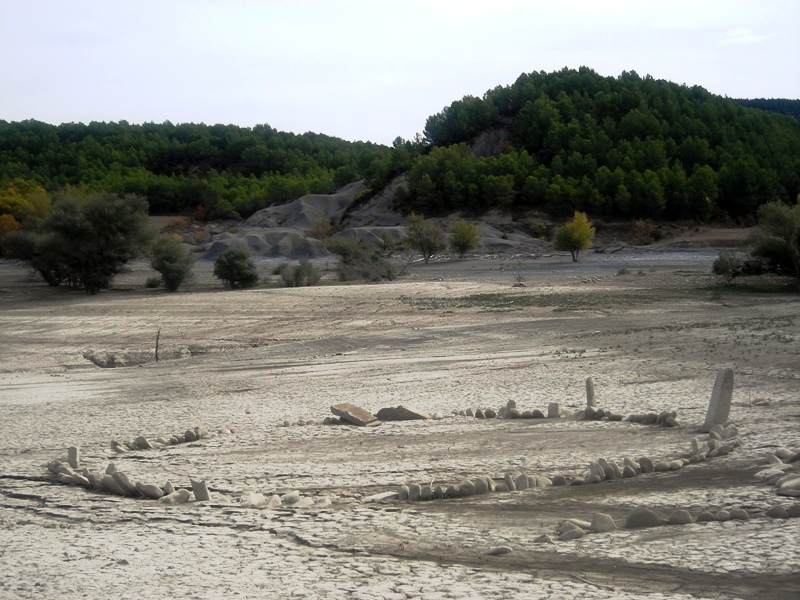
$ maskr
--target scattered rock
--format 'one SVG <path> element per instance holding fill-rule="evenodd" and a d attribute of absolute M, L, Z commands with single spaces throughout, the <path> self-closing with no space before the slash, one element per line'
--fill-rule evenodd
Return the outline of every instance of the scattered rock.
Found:
<path fill-rule="evenodd" d="M 247 508 L 261 509 L 265 507 L 267 503 L 265 496 L 261 493 L 250 490 L 245 490 L 241 495 L 239 502 L 242 507 Z"/>
<path fill-rule="evenodd" d="M 490 408 L 487 408 L 484 412 L 485 418 L 490 419 L 497 418 L 497 413 L 494 409 Z"/>
<path fill-rule="evenodd" d="M 776 505 L 769 508 L 766 512 L 766 516 L 777 519 L 786 519 L 790 517 L 787 510 L 784 506 Z"/>
<path fill-rule="evenodd" d="M 709 511 L 703 511 L 697 515 L 696 523 L 709 522 L 716 520 L 714 514 Z"/>
<path fill-rule="evenodd" d="M 560 418 L 561 414 L 559 404 L 555 402 L 548 403 L 548 409 L 547 418 Z"/>
<path fill-rule="evenodd" d="M 563 486 L 567 484 L 566 478 L 564 476 L 560 475 L 556 475 L 551 478 L 551 485 L 556 486 Z"/>
<path fill-rule="evenodd" d="M 749 520 L 749 515 L 746 509 L 740 508 L 734 508 L 729 511 L 732 520 Z"/>
<path fill-rule="evenodd" d="M 490 549 L 487 554 L 491 556 L 496 556 L 508 554 L 512 552 L 512 549 L 508 546 L 499 546 Z"/>
<path fill-rule="evenodd" d="M 135 439 L 134 444 L 137 449 L 144 450 L 148 450 L 153 449 L 152 444 L 144 436 L 140 436 Z"/>
<path fill-rule="evenodd" d="M 362 503 L 371 503 L 384 501 L 385 500 L 396 499 L 400 498 L 398 492 L 388 491 L 390 492 L 383 492 L 372 495 L 366 497 L 361 500 Z M 406 489 L 406 498 L 408 493 Z"/>
<path fill-rule="evenodd" d="M 654 471 L 654 466 L 652 462 L 649 458 L 645 457 L 641 457 L 639 460 L 639 464 L 641 469 L 643 473 L 650 473 Z"/>
<path fill-rule="evenodd" d="M 298 490 L 294 490 L 285 494 L 280 497 L 282 504 L 291 505 L 295 504 L 300 501 L 301 497 Z"/>
<path fill-rule="evenodd" d="M 159 499 L 164 496 L 164 492 L 159 486 L 152 484 L 147 484 L 137 483 L 136 486 L 137 489 L 142 496 L 152 499 Z"/>

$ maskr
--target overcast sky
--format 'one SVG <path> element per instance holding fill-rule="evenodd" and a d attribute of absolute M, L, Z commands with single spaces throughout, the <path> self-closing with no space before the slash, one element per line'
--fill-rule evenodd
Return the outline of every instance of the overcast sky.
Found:
<path fill-rule="evenodd" d="M 390 143 L 397 136 L 409 138 L 422 131 L 427 117 L 467 94 L 480 96 L 488 89 L 513 83 L 521 73 L 588 66 L 602 75 L 616 76 L 624 70 L 708 89 L 712 93 L 740 98 L 769 97 L 800 98 L 800 0 L 549 0 L 154 0 L 0 0 L 0 120 L 36 119 L 50 123 L 103 121 L 231 123 L 249 127 L 263 122 L 283 131 L 312 131 L 349 139 Z"/>

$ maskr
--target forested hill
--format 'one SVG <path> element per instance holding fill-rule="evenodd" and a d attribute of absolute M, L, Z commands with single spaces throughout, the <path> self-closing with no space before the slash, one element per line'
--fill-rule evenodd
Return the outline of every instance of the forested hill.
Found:
<path fill-rule="evenodd" d="M 746 107 L 759 109 L 786 115 L 792 116 L 800 120 L 800 100 L 792 99 L 770 99 L 758 98 L 756 99 L 734 99 L 736 103 Z"/>
<path fill-rule="evenodd" d="M 89 191 L 106 191 L 122 194 L 134 193 L 147 197 L 151 214 L 198 212 L 212 218 L 244 217 L 266 206 L 290 200 L 307 193 L 329 193 L 345 184 L 380 173 L 407 168 L 411 164 L 393 165 L 394 154 L 389 147 L 371 143 L 353 142 L 313 133 L 299 135 L 278 131 L 264 124 L 251 128 L 226 125 L 153 123 L 134 125 L 124 122 L 50 125 L 36 121 L 10 122 L 0 121 L 0 213 L 20 214 L 20 210 L 3 210 L 4 205 L 15 206 L 32 194 L 54 191 L 68 186 L 83 186 Z"/>
<path fill-rule="evenodd" d="M 550 73 L 538 72 L 521 75 L 514 84 L 490 90 L 481 98 L 467 96 L 427 119 L 425 133 L 431 151 L 415 159 L 407 184 L 395 198 L 402 207 L 431 215 L 457 210 L 478 213 L 496 207 L 516 211 L 535 209 L 558 215 L 580 210 L 593 214 L 625 218 L 706 219 L 751 217 L 762 203 L 775 199 L 793 203 L 800 192 L 800 122 L 791 117 L 748 108 L 698 87 L 689 87 L 624 71 L 619 77 L 604 77 L 587 68 Z"/>

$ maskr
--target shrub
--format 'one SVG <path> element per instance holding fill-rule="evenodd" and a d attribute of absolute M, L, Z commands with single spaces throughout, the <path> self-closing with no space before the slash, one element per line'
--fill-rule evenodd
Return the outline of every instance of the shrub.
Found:
<path fill-rule="evenodd" d="M 192 258 L 187 250 L 182 247 L 179 241 L 170 236 L 165 236 L 158 239 L 151 248 L 149 256 L 149 263 L 152 268 L 160 273 L 166 289 L 171 292 L 176 291 L 191 272 L 193 264 Z"/>
<path fill-rule="evenodd" d="M 319 270 L 314 267 L 308 259 L 303 258 L 293 267 L 286 263 L 281 264 L 279 273 L 286 287 L 314 286 L 320 279 L 320 275 Z"/>
<path fill-rule="evenodd" d="M 417 215 L 411 212 L 406 219 L 407 234 L 404 240 L 405 244 L 410 248 L 418 250 L 422 253 L 426 265 L 433 255 L 445 247 L 444 240 L 444 234 L 437 224 L 431 221 L 424 219 L 424 215 Z"/>
<path fill-rule="evenodd" d="M 329 240 L 327 246 L 329 251 L 341 257 L 337 272 L 340 281 L 353 281 L 359 279 L 371 281 L 391 280 L 395 277 L 391 264 L 377 251 L 366 248 L 360 241 L 354 238 L 336 237 Z"/>
<path fill-rule="evenodd" d="M 450 244 L 451 251 L 458 252 L 462 259 L 466 253 L 477 248 L 480 239 L 480 235 L 476 226 L 465 221 L 461 220 L 456 222 L 450 227 L 449 231 L 451 235 Z"/>
<path fill-rule="evenodd" d="M 250 288 L 255 286 L 258 282 L 258 274 L 254 263 L 245 251 L 237 249 L 228 249 L 217 256 L 214 266 L 213 275 L 224 283 L 225 286 L 233 289 L 240 288 Z"/>
<path fill-rule="evenodd" d="M 148 277 L 145 283 L 145 287 L 151 289 L 160 287 L 162 283 L 162 278 L 159 276 L 152 276 Z"/>
<path fill-rule="evenodd" d="M 753 240 L 753 246 L 752 255 L 765 261 L 770 270 L 793 275 L 800 280 L 800 195 L 796 206 L 791 207 L 778 201 L 773 201 L 761 206 L 758 211 L 758 228 Z"/>
<path fill-rule="evenodd" d="M 394 237 L 387 231 L 382 231 L 380 237 L 383 253 L 386 256 L 390 258 L 397 246 L 397 243 Z"/>
<path fill-rule="evenodd" d="M 331 236 L 334 231 L 334 226 L 329 218 L 319 217 L 313 220 L 311 228 L 307 233 L 308 236 L 324 242 L 327 238 Z"/>
<path fill-rule="evenodd" d="M 591 247 L 595 232 L 585 213 L 575 211 L 573 221 L 564 225 L 557 230 L 554 242 L 554 249 L 561 251 L 569 251 L 572 257 L 573 262 L 577 262 L 580 251 Z"/>

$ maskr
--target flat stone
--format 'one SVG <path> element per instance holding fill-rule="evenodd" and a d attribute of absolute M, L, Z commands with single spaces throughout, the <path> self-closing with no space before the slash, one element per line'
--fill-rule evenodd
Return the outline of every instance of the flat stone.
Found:
<path fill-rule="evenodd" d="M 515 485 L 517 490 L 525 490 L 529 488 L 528 481 L 528 477 L 525 473 L 518 475 L 515 481 Z"/>
<path fill-rule="evenodd" d="M 654 466 L 654 471 L 657 472 L 663 472 L 670 471 L 671 469 L 670 463 L 666 461 L 658 461 Z"/>
<path fill-rule="evenodd" d="M 668 519 L 669 524 L 675 525 L 679 525 L 692 524 L 694 520 L 691 514 L 687 510 L 681 509 L 672 512 L 669 516 Z"/>
<path fill-rule="evenodd" d="M 612 460 L 608 462 L 609 466 L 611 467 L 615 477 L 616 479 L 622 478 L 622 471 L 616 461 Z"/>
<path fill-rule="evenodd" d="M 591 523 L 591 531 L 598 533 L 603 533 L 617 530 L 616 524 L 610 515 L 603 513 L 594 513 Z"/>
<path fill-rule="evenodd" d="M 189 499 L 191 494 L 188 490 L 184 489 L 180 489 L 159 499 L 159 502 L 166 504 L 182 504 L 187 503 Z"/>
<path fill-rule="evenodd" d="M 275 493 L 267 502 L 265 509 L 274 509 L 279 507 L 282 505 L 282 501 L 280 497 Z"/>
<path fill-rule="evenodd" d="M 555 402 L 548 403 L 548 409 L 547 418 L 560 418 L 561 414 L 559 404 Z"/>
<path fill-rule="evenodd" d="M 546 487 L 554 485 L 553 481 L 548 477 L 546 476 L 538 476 L 536 477 L 537 487 Z"/>
<path fill-rule="evenodd" d="M 732 368 L 724 368 L 719 370 L 712 392 L 705 420 L 703 425 L 701 431 L 706 432 L 710 431 L 713 426 L 719 424 L 723 424 L 727 421 L 730 412 L 734 381 L 734 374 Z"/>
<path fill-rule="evenodd" d="M 679 422 L 673 417 L 669 416 L 665 418 L 664 423 L 665 426 L 671 428 L 677 427 L 679 426 Z"/>
<path fill-rule="evenodd" d="M 170 481 L 167 481 L 163 487 L 164 494 L 167 495 L 174 493 L 176 490 L 173 485 Z"/>
<path fill-rule="evenodd" d="M 261 493 L 250 490 L 245 490 L 241 495 L 239 501 L 240 506 L 247 508 L 261 509 L 265 507 L 267 503 L 266 497 Z"/>
<path fill-rule="evenodd" d="M 135 483 L 130 480 L 123 472 L 119 471 L 114 471 L 111 475 L 121 488 L 125 491 L 125 495 L 133 496 L 137 496 L 140 494 L 136 488 Z"/>
<path fill-rule="evenodd" d="M 661 524 L 660 518 L 658 516 L 654 511 L 644 507 L 640 507 L 633 510 L 626 518 L 626 528 L 640 528 L 657 526 Z"/>
<path fill-rule="evenodd" d="M 141 495 L 147 498 L 154 499 L 159 499 L 164 496 L 164 491 L 158 486 L 153 484 L 149 484 L 137 483 L 136 486 L 137 489 Z"/>
<path fill-rule="evenodd" d="M 390 492 L 383 492 L 371 495 L 362 499 L 361 502 L 364 503 L 371 503 L 380 502 L 386 500 L 394 499 L 398 499 L 398 492 L 388 491 Z M 407 490 L 406 492 L 406 499 L 407 497 Z"/>
<path fill-rule="evenodd" d="M 309 497 L 305 497 L 300 499 L 297 503 L 293 504 L 293 508 L 301 509 L 308 508 L 315 506 L 315 501 Z"/>
<path fill-rule="evenodd" d="M 641 469 L 643 473 L 650 473 L 654 471 L 654 466 L 651 460 L 647 457 L 641 457 L 639 460 L 639 464 Z"/>
<path fill-rule="evenodd" d="M 640 470 L 640 465 L 633 457 L 629 456 L 625 456 L 623 459 L 624 464 L 629 466 L 633 469 L 638 472 L 639 468 Z"/>
<path fill-rule="evenodd" d="M 512 549 L 508 546 L 499 546 L 490 549 L 487 554 L 492 556 L 496 556 L 508 554 L 512 552 Z"/>
<path fill-rule="evenodd" d="M 622 472 L 623 478 L 629 478 L 637 476 L 637 474 L 636 470 L 629 465 L 626 464 L 624 467 Z"/>
<path fill-rule="evenodd" d="M 602 480 L 606 479 L 606 474 L 604 468 L 596 461 L 591 461 L 589 465 L 590 478 L 595 476 Z"/>
<path fill-rule="evenodd" d="M 586 532 L 579 528 L 578 528 L 565 532 L 559 536 L 559 541 L 567 541 L 579 539 L 585 536 Z"/>
<path fill-rule="evenodd" d="M 364 409 L 348 403 L 341 403 L 330 407 L 331 412 L 335 415 L 348 422 L 358 426 L 376 426 L 381 424 L 381 421 L 376 418 L 375 415 Z"/>
<path fill-rule="evenodd" d="M 444 494 L 446 498 L 458 498 L 460 495 L 460 489 L 458 484 L 449 484 L 445 490 Z"/>
<path fill-rule="evenodd" d="M 612 479 L 612 480 L 616 478 L 616 472 L 608 461 L 603 458 L 599 458 L 597 462 L 603 470 L 604 474 L 607 479 Z"/>
<path fill-rule="evenodd" d="M 127 490 L 119 485 L 113 477 L 112 475 L 106 473 L 102 477 L 100 482 L 103 488 L 107 491 L 113 494 L 124 496 L 128 495 Z"/>
<path fill-rule="evenodd" d="M 510 473 L 506 473 L 504 476 L 504 482 L 507 487 L 509 491 L 516 491 L 516 486 L 514 478 Z"/>
<path fill-rule="evenodd" d="M 191 487 L 196 501 L 200 502 L 203 501 L 210 501 L 211 497 L 205 480 L 196 481 L 196 480 L 190 478 Z"/>

